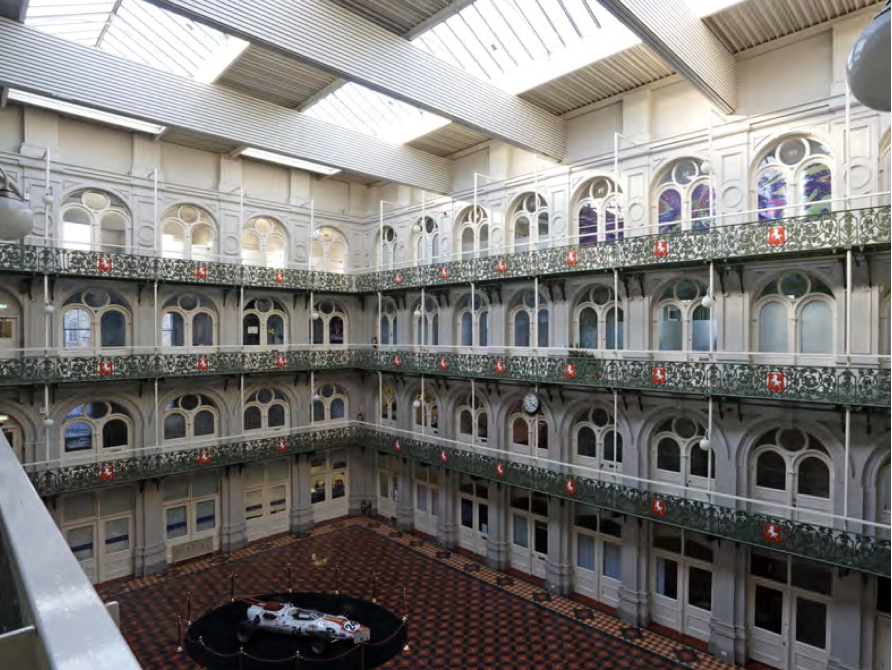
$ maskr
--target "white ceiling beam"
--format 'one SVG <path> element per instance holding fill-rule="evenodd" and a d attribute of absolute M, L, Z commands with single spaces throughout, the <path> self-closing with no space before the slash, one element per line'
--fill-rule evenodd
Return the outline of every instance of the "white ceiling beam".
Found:
<path fill-rule="evenodd" d="M 710 30 L 701 19 L 694 15 L 683 0 L 599 0 L 600 4 L 622 22 L 678 72 L 687 79 L 723 113 L 734 113 L 738 104 L 738 82 L 737 65 L 733 56 Z"/>
<path fill-rule="evenodd" d="M 321 121 L 292 110 L 217 86 L 203 84 L 62 39 L 5 19 L 0 19 L 0 86 L 7 86 L 97 109 L 198 133 L 388 181 L 412 186 L 438 193 L 448 193 L 452 188 L 452 166 L 450 161 L 419 150 L 382 141 L 364 134 Z"/>
<path fill-rule="evenodd" d="M 359 84 L 531 152 L 559 160 L 566 157 L 567 122 L 534 105 L 439 59 L 402 38 L 329 0 L 149 0 L 151 3 Z"/>

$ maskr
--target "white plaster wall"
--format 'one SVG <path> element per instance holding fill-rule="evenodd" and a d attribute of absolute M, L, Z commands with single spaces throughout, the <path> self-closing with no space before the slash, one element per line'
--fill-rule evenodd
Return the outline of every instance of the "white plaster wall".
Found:
<path fill-rule="evenodd" d="M 572 162 L 614 150 L 613 143 L 614 132 L 622 131 L 622 116 L 623 108 L 622 101 L 568 120 L 568 153 L 567 160 Z"/>

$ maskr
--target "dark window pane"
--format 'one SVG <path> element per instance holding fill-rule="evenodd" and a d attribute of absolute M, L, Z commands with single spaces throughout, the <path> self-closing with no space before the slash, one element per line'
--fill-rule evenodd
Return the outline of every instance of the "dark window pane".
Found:
<path fill-rule="evenodd" d="M 680 472 L 680 449 L 678 444 L 672 438 L 664 438 L 660 440 L 657 449 L 657 469 L 673 472 Z"/>
<path fill-rule="evenodd" d="M 796 641 L 820 649 L 826 649 L 827 621 L 827 605 L 804 598 L 796 597 Z"/>
<path fill-rule="evenodd" d="M 213 319 L 209 314 L 202 312 L 193 316 L 192 323 L 192 342 L 193 346 L 212 346 L 214 343 L 213 330 Z"/>
<path fill-rule="evenodd" d="M 575 504 L 575 510 L 574 525 L 594 531 L 598 531 L 598 513 L 596 509 L 582 504 Z"/>
<path fill-rule="evenodd" d="M 329 344 L 344 344 L 344 324 L 341 317 L 333 317 L 329 323 Z"/>
<path fill-rule="evenodd" d="M 121 347 L 126 345 L 126 319 L 122 312 L 115 310 L 111 310 L 103 314 L 100 321 L 101 335 L 101 347 Z"/>
<path fill-rule="evenodd" d="M 681 531 L 676 528 L 655 526 L 654 528 L 653 547 L 681 555 L 682 545 Z"/>
<path fill-rule="evenodd" d="M 589 426 L 585 426 L 579 429 L 577 440 L 577 454 L 580 456 L 593 458 L 597 456 L 597 440 L 594 432 Z"/>
<path fill-rule="evenodd" d="M 536 492 L 532 492 L 531 509 L 532 513 L 539 516 L 548 517 L 548 500 L 546 495 Z"/>
<path fill-rule="evenodd" d="M 890 578 L 877 578 L 877 584 L 876 607 L 877 611 L 888 614 L 890 613 Z"/>
<path fill-rule="evenodd" d="M 269 427 L 279 427 L 284 426 L 286 422 L 285 415 L 285 407 L 277 404 L 270 407 L 268 411 L 268 423 Z"/>
<path fill-rule="evenodd" d="M 213 435 L 215 431 L 215 418 L 213 413 L 205 410 L 196 414 L 194 421 L 194 435 L 197 436 Z"/>
<path fill-rule="evenodd" d="M 786 464 L 782 456 L 773 451 L 766 451 L 759 455 L 757 463 L 756 482 L 757 486 L 779 490 L 786 490 Z"/>
<path fill-rule="evenodd" d="M 780 635 L 783 629 L 783 595 L 780 591 L 758 584 L 755 586 L 754 613 L 754 626 L 761 629 Z"/>
<path fill-rule="evenodd" d="M 751 553 L 750 566 L 750 573 L 755 576 L 762 577 L 785 584 L 787 583 L 787 559 L 763 554 L 754 551 Z"/>
<path fill-rule="evenodd" d="M 715 463 L 711 462 L 710 454 L 710 450 L 706 449 L 701 449 L 698 445 L 694 445 L 691 450 L 690 455 L 690 468 L 692 476 L 704 477 L 711 476 L 711 478 L 715 478 Z"/>
<path fill-rule="evenodd" d="M 677 562 L 659 556 L 656 560 L 656 590 L 658 594 L 671 599 L 676 600 L 678 596 L 678 566 Z"/>
<path fill-rule="evenodd" d="M 712 573 L 708 570 L 704 570 L 694 566 L 689 566 L 688 597 L 688 603 L 693 606 L 704 610 L 711 611 L 712 587 Z"/>
<path fill-rule="evenodd" d="M 539 521 L 535 521 L 534 530 L 534 550 L 538 553 L 548 555 L 548 528 L 547 523 Z"/>
<path fill-rule="evenodd" d="M 284 344 L 284 335 L 285 331 L 283 318 L 280 315 L 274 314 L 268 317 L 267 324 L 267 335 L 266 340 L 268 345 L 279 345 Z"/>
<path fill-rule="evenodd" d="M 832 595 L 832 588 L 833 578 L 831 569 L 822 565 L 811 562 L 799 560 L 793 560 L 791 568 L 791 581 L 793 585 L 803 589 L 826 595 Z"/>
<path fill-rule="evenodd" d="M 712 549 L 705 540 L 695 539 L 686 536 L 685 541 L 685 555 L 691 558 L 707 562 L 712 562 L 713 558 L 713 553 Z"/>
<path fill-rule="evenodd" d="M 181 413 L 167 415 L 164 420 L 164 439 L 167 440 L 184 438 L 186 435 L 186 423 L 185 418 Z"/>
<path fill-rule="evenodd" d="M 473 503 L 470 499 L 461 498 L 461 525 L 466 528 L 473 529 Z"/>
<path fill-rule="evenodd" d="M 107 448 L 125 446 L 129 443 L 129 432 L 127 423 L 120 419 L 112 419 L 104 424 L 103 429 L 103 447 Z"/>
<path fill-rule="evenodd" d="M 65 451 L 75 451 L 92 448 L 92 429 L 89 424 L 82 422 L 74 422 L 65 427 Z"/>
<path fill-rule="evenodd" d="M 830 476 L 829 469 L 824 461 L 816 457 L 807 457 L 801 461 L 797 475 L 797 492 L 800 494 L 824 498 L 830 498 Z"/>
<path fill-rule="evenodd" d="M 248 314 L 243 319 L 243 341 L 244 345 L 253 346 L 259 345 L 261 341 L 260 336 L 260 321 L 258 316 L 254 314 Z"/>
<path fill-rule="evenodd" d="M 488 505 L 484 504 L 478 504 L 478 531 L 484 534 L 488 534 Z"/>
<path fill-rule="evenodd" d="M 245 410 L 244 419 L 244 430 L 259 430 L 262 426 L 262 415 L 260 409 L 257 407 L 249 407 Z"/>
<path fill-rule="evenodd" d="M 622 525 L 617 521 L 607 518 L 602 518 L 600 524 L 600 532 L 604 534 L 616 537 L 622 537 Z"/>

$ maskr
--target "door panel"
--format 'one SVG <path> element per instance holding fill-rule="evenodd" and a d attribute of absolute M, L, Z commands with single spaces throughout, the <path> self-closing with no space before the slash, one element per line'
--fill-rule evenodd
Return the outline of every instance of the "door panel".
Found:
<path fill-rule="evenodd" d="M 684 622 L 684 633 L 707 642 L 710 636 L 710 628 L 712 597 L 712 572 L 707 569 L 690 564 L 687 568 L 686 598 Z"/>
<path fill-rule="evenodd" d="M 875 646 L 873 670 L 892 670 L 892 629 L 889 616 L 877 615 L 875 638 Z"/>
<path fill-rule="evenodd" d="M 13 351 L 18 347 L 19 337 L 18 318 L 5 316 L 0 318 L 0 358 L 11 358 L 17 354 Z"/>
<path fill-rule="evenodd" d="M 102 582 L 131 575 L 133 571 L 133 549 L 131 531 L 133 526 L 131 516 L 115 518 L 102 521 L 103 539 L 102 555 L 99 557 L 100 563 L 99 577 Z"/>
<path fill-rule="evenodd" d="M 89 524 L 82 526 L 69 528 L 66 532 L 66 539 L 73 554 L 92 583 L 98 583 L 98 566 L 96 546 L 96 524 Z"/>
<path fill-rule="evenodd" d="M 794 594 L 795 605 L 793 609 L 794 621 L 793 666 L 796 670 L 820 670 L 827 667 L 828 654 L 826 650 L 828 645 L 827 630 L 827 618 L 828 608 L 826 604 L 803 596 Z"/>
<path fill-rule="evenodd" d="M 786 639 L 787 631 L 785 597 L 783 591 L 758 582 L 752 584 L 750 601 L 751 605 L 750 618 L 751 628 L 749 656 L 754 660 L 785 670 L 788 666 L 788 657 Z"/>

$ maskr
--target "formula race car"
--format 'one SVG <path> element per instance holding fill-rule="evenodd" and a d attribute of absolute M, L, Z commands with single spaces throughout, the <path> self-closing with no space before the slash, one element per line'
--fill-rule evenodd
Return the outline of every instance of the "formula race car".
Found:
<path fill-rule="evenodd" d="M 289 635 L 315 637 L 311 650 L 317 654 L 322 654 L 330 642 L 350 641 L 354 644 L 366 643 L 370 638 L 370 629 L 344 615 L 330 615 L 315 610 L 303 609 L 289 603 L 250 600 L 245 620 L 237 628 L 237 638 L 240 644 L 246 644 L 258 630 L 262 630 Z"/>

